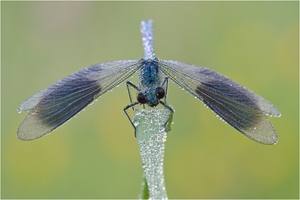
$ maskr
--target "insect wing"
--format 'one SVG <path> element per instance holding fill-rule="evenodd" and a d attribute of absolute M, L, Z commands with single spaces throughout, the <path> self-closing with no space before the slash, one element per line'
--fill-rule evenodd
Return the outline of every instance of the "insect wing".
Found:
<path fill-rule="evenodd" d="M 17 132 L 18 137 L 23 140 L 32 140 L 43 136 L 49 133 L 67 121 L 84 108 L 95 100 L 95 99 L 116 86 L 133 74 L 138 68 L 138 61 L 134 60 L 121 60 L 93 65 L 66 77 L 34 95 L 21 104 L 18 109 L 19 112 L 30 111 L 29 113 L 20 125 Z"/>
<path fill-rule="evenodd" d="M 275 144 L 278 140 L 277 134 L 273 126 L 266 116 L 266 114 L 273 116 L 279 117 L 280 113 L 273 105 L 259 96 L 242 86 L 220 74 L 209 69 L 188 64 L 176 61 L 166 60 L 161 60 L 159 63 L 161 70 L 173 81 L 199 99 L 225 121 L 248 137 L 260 143 L 267 144 Z"/>

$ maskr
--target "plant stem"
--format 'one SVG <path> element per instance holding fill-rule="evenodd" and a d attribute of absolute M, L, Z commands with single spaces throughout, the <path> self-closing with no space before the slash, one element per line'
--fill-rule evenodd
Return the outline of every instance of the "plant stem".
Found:
<path fill-rule="evenodd" d="M 133 122 L 136 128 L 136 136 L 137 140 L 140 150 L 140 154 L 142 161 L 142 166 L 144 170 L 145 183 L 144 185 L 148 187 L 148 195 L 149 199 L 167 199 L 167 195 L 165 186 L 164 179 L 163 167 L 165 142 L 167 137 L 167 132 L 169 129 L 170 122 L 172 119 L 171 113 L 169 109 L 153 109 L 149 110 L 141 109 L 135 109 L 135 113 L 133 118 Z M 144 187 L 143 191 L 142 198 L 147 198 L 146 192 L 144 193 L 146 189 Z"/>

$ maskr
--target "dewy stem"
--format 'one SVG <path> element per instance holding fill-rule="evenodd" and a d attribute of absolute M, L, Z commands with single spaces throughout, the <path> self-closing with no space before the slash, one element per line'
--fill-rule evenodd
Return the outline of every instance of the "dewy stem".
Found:
<path fill-rule="evenodd" d="M 164 176 L 163 167 L 165 142 L 167 137 L 167 132 L 170 126 L 169 126 L 172 119 L 172 114 L 169 109 L 163 108 L 159 109 L 153 109 L 149 110 L 141 109 L 135 109 L 133 120 L 133 122 L 136 128 L 136 136 L 139 148 L 140 148 L 140 154 L 142 161 L 142 166 L 144 170 L 144 174 L 146 181 L 148 187 L 149 199 L 167 199 L 167 195 L 164 180 Z M 146 198 L 143 194 L 141 198 Z"/>

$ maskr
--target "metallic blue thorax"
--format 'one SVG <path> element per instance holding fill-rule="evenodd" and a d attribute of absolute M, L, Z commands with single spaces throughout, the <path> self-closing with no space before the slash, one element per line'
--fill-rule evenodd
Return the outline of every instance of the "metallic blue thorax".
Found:
<path fill-rule="evenodd" d="M 148 105 L 157 105 L 159 101 L 159 100 L 156 95 L 157 95 L 157 87 L 161 86 L 163 79 L 161 70 L 159 70 L 158 61 L 157 57 L 154 59 L 146 59 L 148 60 L 142 59 L 140 60 L 140 64 L 142 65 L 139 70 L 138 75 L 140 92 L 144 92 L 143 93 L 148 102 Z"/>
<path fill-rule="evenodd" d="M 153 59 L 146 59 L 148 60 L 143 59 L 142 58 L 140 62 L 142 66 L 140 68 L 138 74 L 139 83 L 139 87 L 141 90 L 142 91 L 148 90 L 152 88 L 155 88 L 161 85 L 163 79 L 162 78 L 162 73 L 160 69 L 159 71 L 158 60 L 157 58 Z"/>

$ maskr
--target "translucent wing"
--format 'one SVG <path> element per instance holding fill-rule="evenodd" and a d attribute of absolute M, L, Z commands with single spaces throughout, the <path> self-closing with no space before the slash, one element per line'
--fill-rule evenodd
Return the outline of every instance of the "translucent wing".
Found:
<path fill-rule="evenodd" d="M 277 134 L 273 126 L 266 116 L 266 114 L 273 116 L 279 117 L 280 113 L 273 105 L 244 87 L 218 73 L 208 69 L 192 65 L 176 61 L 166 60 L 159 61 L 160 69 L 173 81 L 196 97 L 211 109 L 220 117 L 232 126 L 248 137 L 260 143 L 267 144 L 275 144 L 278 140 Z"/>
<path fill-rule="evenodd" d="M 52 131 L 67 121 L 84 108 L 91 103 L 98 97 L 122 82 L 134 73 L 139 68 L 138 61 L 132 60 L 121 60 L 119 61 L 115 61 L 93 65 L 66 77 L 34 95 L 21 104 L 18 109 L 19 112 L 26 111 L 30 111 L 29 113 L 20 125 L 17 132 L 18 137 L 23 140 L 32 140 L 43 136 Z"/>

